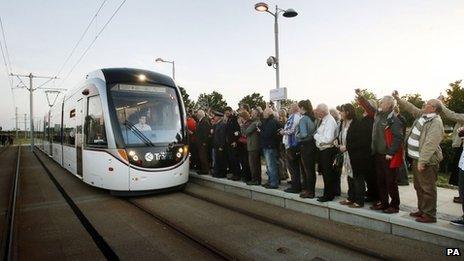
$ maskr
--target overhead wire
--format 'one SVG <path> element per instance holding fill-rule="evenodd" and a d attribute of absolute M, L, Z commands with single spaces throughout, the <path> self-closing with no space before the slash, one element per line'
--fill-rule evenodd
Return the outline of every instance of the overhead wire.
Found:
<path fill-rule="evenodd" d="M 58 71 L 58 72 L 54 75 L 59 76 L 66 65 L 69 61 L 72 56 L 88 31 L 91 26 L 97 17 L 100 12 L 107 1 L 108 0 L 104 0 L 100 5 L 98 9 L 90 21 L 82 34 L 79 39 L 73 47 L 70 53 L 67 57 L 64 62 L 61 66 Z"/>
<path fill-rule="evenodd" d="M 73 66 L 66 76 L 64 78 L 62 83 L 64 83 L 68 78 L 77 66 L 79 64 L 90 49 L 104 30 L 112 20 L 124 4 L 126 1 L 127 0 L 123 0 L 121 3 L 113 13 L 111 16 L 97 34 L 93 40 L 85 50 L 74 65 Z"/>
<path fill-rule="evenodd" d="M 5 47 L 5 51 L 7 60 L 9 66 L 9 70 L 11 73 L 12 69 L 11 62 L 10 58 L 7 44 L 6 39 L 5 32 L 3 24 L 1 17 L 0 18 L 0 26 L 2 31 L 2 35 Z"/>
<path fill-rule="evenodd" d="M 2 32 L 2 41 L 0 41 L 0 48 L 2 55 L 6 71 L 7 77 L 8 82 L 10 86 L 10 90 L 12 97 L 13 104 L 14 108 L 16 108 L 15 97 L 13 90 L 13 81 L 10 75 L 12 71 L 11 61 L 9 57 L 9 53 L 3 23 L 1 16 L 0 18 L 0 28 Z"/>
<path fill-rule="evenodd" d="M 52 78 L 48 79 L 48 80 L 37 87 L 34 89 L 38 89 L 41 88 L 48 83 L 53 80 L 55 80 L 55 78 Z"/>

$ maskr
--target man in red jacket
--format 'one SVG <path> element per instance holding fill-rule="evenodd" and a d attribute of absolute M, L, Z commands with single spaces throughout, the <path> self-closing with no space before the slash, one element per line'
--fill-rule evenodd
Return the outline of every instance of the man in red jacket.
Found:
<path fill-rule="evenodd" d="M 198 158 L 197 149 L 196 136 L 195 134 L 196 130 L 196 126 L 197 124 L 195 118 L 194 120 L 193 110 L 189 110 L 187 116 L 187 126 L 189 141 L 190 152 L 191 156 L 190 161 L 190 168 L 192 169 L 196 169 L 198 165 Z"/>

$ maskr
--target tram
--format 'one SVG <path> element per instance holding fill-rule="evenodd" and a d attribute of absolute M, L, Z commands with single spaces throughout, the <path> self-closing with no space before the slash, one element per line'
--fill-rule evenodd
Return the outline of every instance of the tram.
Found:
<path fill-rule="evenodd" d="M 170 77 L 151 71 L 127 68 L 111 68 L 92 71 L 79 86 L 65 95 L 62 101 L 56 103 L 44 117 L 44 122 L 37 141 L 38 147 L 64 168 L 87 184 L 109 190 L 114 194 L 142 194 L 160 190 L 181 189 L 188 180 L 189 164 L 189 152 L 185 110 L 179 89 Z"/>

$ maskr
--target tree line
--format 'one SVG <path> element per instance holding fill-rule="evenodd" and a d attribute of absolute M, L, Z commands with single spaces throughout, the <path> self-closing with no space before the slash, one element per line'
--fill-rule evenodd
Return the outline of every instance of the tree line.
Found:
<path fill-rule="evenodd" d="M 194 109 L 192 110 L 202 109 L 222 110 L 228 105 L 222 94 L 216 91 L 209 93 L 201 93 L 196 101 L 192 100 L 184 87 L 179 87 L 186 109 Z M 464 113 L 464 90 L 461 86 L 462 80 L 457 80 L 457 81 L 450 83 L 445 92 L 443 100 L 444 104 L 450 109 L 458 113 Z M 266 102 L 261 94 L 254 92 L 243 97 L 237 105 L 243 104 L 247 104 L 251 107 L 260 106 L 263 108 L 266 106 Z M 422 107 L 425 102 L 420 93 L 415 93 L 413 94 L 407 94 L 401 97 L 418 107 Z M 368 99 L 373 99 L 378 100 L 380 97 L 366 89 L 362 90 L 362 94 Z M 414 121 L 414 117 L 406 113 L 402 114 L 405 118 L 408 126 L 411 126 Z M 287 100 L 281 101 L 281 106 L 284 108 L 288 108 L 290 104 L 297 102 L 288 98 Z M 355 106 L 356 110 L 359 115 L 362 113 L 362 109 L 357 104 L 354 100 L 352 102 Z M 452 125 L 454 124 L 444 119 L 444 125 Z"/>

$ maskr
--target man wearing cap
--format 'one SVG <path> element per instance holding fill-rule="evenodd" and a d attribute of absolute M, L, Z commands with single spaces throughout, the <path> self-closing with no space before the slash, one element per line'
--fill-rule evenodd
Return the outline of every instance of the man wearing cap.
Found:
<path fill-rule="evenodd" d="M 241 179 L 241 175 L 239 159 L 238 151 L 239 139 L 241 136 L 241 132 L 240 127 L 237 120 L 237 116 L 234 113 L 231 107 L 225 107 L 224 118 L 226 126 L 226 132 L 225 130 L 226 136 L 226 142 L 227 158 L 230 170 L 234 175 L 230 178 L 236 181 Z"/>
<path fill-rule="evenodd" d="M 209 151 L 211 140 L 211 126 L 209 118 L 206 116 L 204 111 L 200 109 L 196 114 L 198 121 L 196 132 L 197 144 L 198 156 L 200 168 L 199 174 L 209 174 L 210 163 L 209 160 Z"/>
<path fill-rule="evenodd" d="M 213 177 L 222 178 L 226 178 L 226 167 L 225 163 L 226 159 L 226 125 L 224 117 L 223 119 L 224 114 L 218 111 L 213 111 L 214 116 L 213 139 L 214 160 L 213 173 Z"/>

